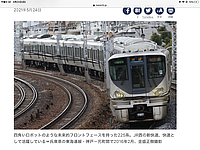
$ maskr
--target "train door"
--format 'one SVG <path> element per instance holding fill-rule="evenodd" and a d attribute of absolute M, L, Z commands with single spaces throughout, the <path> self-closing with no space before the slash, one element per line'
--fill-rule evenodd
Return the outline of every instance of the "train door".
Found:
<path fill-rule="evenodd" d="M 132 89 L 133 96 L 137 94 L 140 94 L 142 96 L 146 96 L 146 73 L 145 69 L 146 71 L 145 61 L 143 56 L 133 56 L 135 57 L 131 57 L 130 60 L 131 77 Z"/>

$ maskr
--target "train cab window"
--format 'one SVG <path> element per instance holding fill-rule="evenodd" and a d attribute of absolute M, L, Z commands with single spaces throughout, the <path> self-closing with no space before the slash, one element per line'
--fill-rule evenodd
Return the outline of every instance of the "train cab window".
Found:
<path fill-rule="evenodd" d="M 128 80 L 128 77 L 127 64 L 126 58 L 121 58 L 119 59 L 114 59 L 109 61 L 109 67 L 111 79 L 114 81 L 119 81 Z"/>
<path fill-rule="evenodd" d="M 144 76 L 144 66 L 142 65 L 138 65 L 140 66 L 132 66 L 132 70 L 131 68 L 132 72 L 132 87 L 135 88 L 144 88 L 145 87 Z"/>
<path fill-rule="evenodd" d="M 164 77 L 166 71 L 165 62 L 165 57 L 163 56 L 147 56 L 147 67 L 148 77 L 149 79 L 154 78 L 159 78 Z"/>

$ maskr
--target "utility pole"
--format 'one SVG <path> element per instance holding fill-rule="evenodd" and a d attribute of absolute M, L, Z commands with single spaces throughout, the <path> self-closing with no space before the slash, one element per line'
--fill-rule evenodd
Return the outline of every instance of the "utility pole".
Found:
<path fill-rule="evenodd" d="M 110 88 L 109 77 L 109 73 L 107 72 L 108 70 L 108 60 L 110 56 L 110 52 L 113 51 L 113 42 L 110 38 L 111 33 L 109 33 L 110 31 L 110 27 L 109 27 L 110 25 L 108 24 L 108 36 L 106 31 L 107 23 L 109 23 L 110 22 L 102 21 L 102 25 L 103 37 L 103 42 L 104 58 L 104 88 L 106 89 L 108 97 L 110 94 Z"/>
<path fill-rule="evenodd" d="M 177 66 L 177 46 L 176 48 L 177 42 L 177 31 L 176 24 L 173 24 L 172 27 L 172 80 L 176 80 L 176 76 Z"/>
<path fill-rule="evenodd" d="M 88 21 L 84 21 L 82 25 L 82 30 L 84 42 L 83 44 L 84 50 L 85 67 L 85 77 L 87 82 L 91 82 L 91 79 L 89 74 L 88 65 L 88 61 L 87 63 L 88 59 L 88 55 L 87 42 L 87 35 L 90 34 L 91 34 L 90 26 L 90 22 Z"/>
<path fill-rule="evenodd" d="M 21 66 L 24 70 L 25 66 L 24 57 L 23 42 L 23 21 L 15 21 L 14 25 L 15 27 L 14 44 L 15 44 L 14 48 L 16 53 L 15 60 L 20 61 L 21 61 Z"/>
<path fill-rule="evenodd" d="M 25 69 L 26 67 L 24 59 L 24 48 L 23 35 L 23 21 L 20 21 L 20 30 L 19 35 L 20 33 L 19 37 L 20 35 L 20 45 L 21 59 L 22 65 L 22 69 Z"/>
<path fill-rule="evenodd" d="M 60 53 L 61 55 L 60 50 L 60 45 L 59 40 L 61 40 L 61 33 L 60 35 L 61 32 L 61 27 L 60 29 L 61 23 L 62 22 L 58 22 L 58 29 L 60 32 L 60 33 L 57 34 L 57 62 L 59 70 L 61 75 L 65 75 L 65 71 L 64 71 L 62 62 L 61 61 L 63 60 L 59 59 Z"/>
<path fill-rule="evenodd" d="M 106 73 L 106 44 L 107 40 L 106 25 L 106 21 L 102 21 L 102 25 L 103 37 L 103 47 L 104 61 L 104 88 L 107 90 Z"/>

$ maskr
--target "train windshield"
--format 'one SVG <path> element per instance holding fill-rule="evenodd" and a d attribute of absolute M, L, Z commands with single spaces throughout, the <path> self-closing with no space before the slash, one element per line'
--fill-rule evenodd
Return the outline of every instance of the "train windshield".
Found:
<path fill-rule="evenodd" d="M 145 87 L 144 76 L 144 66 L 142 65 L 138 66 L 132 66 L 132 87 L 135 88 L 144 88 Z"/>
<path fill-rule="evenodd" d="M 153 55 L 155 56 L 147 56 L 147 67 L 148 77 L 149 79 L 154 78 L 159 78 L 164 77 L 166 71 L 165 66 L 165 60 L 164 56 L 157 56 Z"/>
<path fill-rule="evenodd" d="M 115 59 L 110 61 L 109 64 L 110 75 L 112 80 L 115 81 L 121 81 L 128 80 L 128 77 L 127 64 L 126 58 L 122 58 L 118 59 Z"/>

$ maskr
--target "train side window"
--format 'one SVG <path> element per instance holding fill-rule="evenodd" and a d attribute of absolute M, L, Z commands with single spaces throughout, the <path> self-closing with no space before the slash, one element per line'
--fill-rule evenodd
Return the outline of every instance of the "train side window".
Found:
<path fill-rule="evenodd" d="M 96 56 L 97 50 L 93 50 L 93 57 L 95 61 L 97 58 Z"/>
<path fill-rule="evenodd" d="M 29 47 L 28 45 L 29 48 L 29 52 L 32 53 L 32 47 L 29 43 Z"/>
<path fill-rule="evenodd" d="M 45 55 L 46 51 L 46 47 L 47 46 L 43 45 L 43 52 Z"/>
<path fill-rule="evenodd" d="M 100 61 L 104 61 L 103 52 L 104 51 L 99 51 L 99 53 Z"/>
<path fill-rule="evenodd" d="M 53 47 L 51 44 L 50 49 L 50 54 L 53 54 L 53 50 L 54 52 Z"/>
<path fill-rule="evenodd" d="M 67 54 L 67 46 L 65 46 L 65 57 Z"/>
<path fill-rule="evenodd" d="M 90 58 L 93 59 L 94 59 L 93 56 L 93 49 L 90 49 Z"/>
<path fill-rule="evenodd" d="M 87 49 L 88 53 L 88 58 L 91 58 L 90 54 L 91 55 L 90 49 Z"/>
<path fill-rule="evenodd" d="M 31 49 L 32 54 L 33 52 L 33 45 L 30 45 Z"/>
<path fill-rule="evenodd" d="M 51 46 L 48 46 L 48 51 L 49 49 L 48 53 L 51 54 Z"/>
<path fill-rule="evenodd" d="M 48 53 L 48 46 L 45 46 L 45 52 Z"/>
<path fill-rule="evenodd" d="M 76 48 L 75 46 L 75 57 L 80 57 L 79 54 L 79 48 Z"/>
<path fill-rule="evenodd" d="M 32 46 L 28 45 L 27 44 L 28 52 L 31 52 L 31 47 Z"/>
<path fill-rule="evenodd" d="M 98 62 L 100 60 L 99 53 L 100 55 L 100 50 L 98 48 L 97 50 L 97 58 Z"/>
<path fill-rule="evenodd" d="M 72 56 L 72 47 L 68 47 L 68 55 L 71 56 Z"/>
<path fill-rule="evenodd" d="M 81 58 L 84 58 L 84 50 L 85 49 L 81 48 Z"/>
<path fill-rule="evenodd" d="M 27 52 L 29 51 L 29 45 L 24 45 L 24 51 Z"/>
<path fill-rule="evenodd" d="M 51 47 L 50 46 L 46 46 L 47 50 L 47 54 L 51 54 Z"/>
<path fill-rule="evenodd" d="M 64 55 L 64 47 L 61 47 L 61 54 L 59 55 Z"/>
<path fill-rule="evenodd" d="M 43 45 L 40 45 L 40 52 L 43 52 Z"/>
<path fill-rule="evenodd" d="M 36 52 L 36 45 L 32 45 L 32 52 Z"/>
<path fill-rule="evenodd" d="M 57 46 L 54 46 L 54 53 L 52 54 L 57 55 Z"/>
<path fill-rule="evenodd" d="M 126 59 L 122 58 L 118 59 L 116 59 L 110 60 L 109 65 L 109 70 L 111 78 L 114 81 L 119 81 L 128 80 L 128 76 L 127 63 Z"/>
<path fill-rule="evenodd" d="M 38 54 L 40 50 L 40 45 L 38 43 L 37 45 L 37 50 Z"/>

